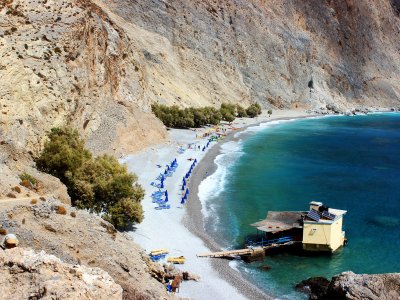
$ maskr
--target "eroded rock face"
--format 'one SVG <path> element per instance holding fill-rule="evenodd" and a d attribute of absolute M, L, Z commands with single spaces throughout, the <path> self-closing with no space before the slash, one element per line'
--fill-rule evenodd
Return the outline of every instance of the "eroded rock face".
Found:
<path fill-rule="evenodd" d="M 322 277 L 316 277 L 307 279 L 296 285 L 296 289 L 297 289 L 308 294 L 310 299 L 333 300 L 356 300 L 360 299 L 377 300 L 391 300 L 400 299 L 400 273 L 376 274 L 356 274 L 350 271 L 348 271 L 336 276 L 334 276 L 330 282 L 326 279 Z"/>
<path fill-rule="evenodd" d="M 0 294 L 3 299 L 102 299 L 106 300 L 111 299 L 122 299 L 122 287 L 116 284 L 108 273 L 98 268 L 93 268 L 80 265 L 73 265 L 62 262 L 59 258 L 48 254 L 43 251 L 37 252 L 31 249 L 15 248 L 4 251 L 0 250 Z"/>
<path fill-rule="evenodd" d="M 400 299 L 400 273 L 378 274 L 371 275 L 365 274 L 355 274 L 352 272 L 345 272 L 337 276 L 333 277 L 327 291 L 325 299 L 347 299 L 351 300 L 356 299 L 385 300 Z"/>
<path fill-rule="evenodd" d="M 1 146 L 12 145 L 16 151 L 37 154 L 41 149 L 47 131 L 54 127 L 69 124 L 77 128 L 87 140 L 87 146 L 97 154 L 106 152 L 119 153 L 128 153 L 165 138 L 165 134 L 162 124 L 149 113 L 149 101 L 144 94 L 143 72 L 139 67 L 142 59 L 139 52 L 135 50 L 129 37 L 123 28 L 118 27 L 110 16 L 92 1 L 80 0 L 8 0 L 0 2 L 0 116 Z M 118 138 L 128 134 L 132 137 L 129 143 L 117 143 Z"/>
<path fill-rule="evenodd" d="M 329 103 L 348 108 L 376 104 L 380 106 L 394 104 L 399 104 L 400 96 L 399 84 L 400 68 L 395 62 L 399 60 L 399 29 L 400 24 L 397 1 L 386 0 L 378 2 L 371 0 L 310 1 L 254 0 L 135 1 L 123 0 L 103 0 L 117 14 L 123 17 L 126 22 L 133 23 L 158 36 L 164 47 L 158 47 L 147 41 L 143 46 L 146 53 L 147 67 L 158 75 L 147 78 L 155 90 L 154 96 L 158 101 L 169 103 L 176 102 L 186 105 L 196 103 L 218 103 L 223 100 L 236 102 L 254 100 L 266 105 L 280 108 L 324 106 Z M 174 82 L 179 82 L 180 90 L 169 88 Z"/>
<path fill-rule="evenodd" d="M 165 287 L 153 277 L 160 279 L 165 275 L 165 271 L 149 259 L 148 255 L 136 244 L 132 240 L 128 234 L 117 232 L 113 226 L 99 217 L 82 210 L 77 210 L 52 198 L 48 197 L 46 201 L 38 200 L 37 204 L 20 205 L 5 211 L 0 205 L 0 228 L 6 229 L 8 233 L 15 234 L 19 241 L 19 247 L 31 248 L 39 252 L 43 250 L 47 253 L 56 256 L 64 262 L 73 265 L 82 265 L 101 269 L 108 273 L 118 285 L 122 287 L 123 298 L 127 300 L 134 299 L 164 299 L 167 295 Z M 64 206 L 66 214 L 58 214 L 57 206 Z"/>

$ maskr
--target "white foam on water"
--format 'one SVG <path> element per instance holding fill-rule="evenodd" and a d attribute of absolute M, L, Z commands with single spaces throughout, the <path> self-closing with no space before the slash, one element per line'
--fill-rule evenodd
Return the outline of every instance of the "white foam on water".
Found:
<path fill-rule="evenodd" d="M 200 183 L 198 195 L 202 205 L 202 213 L 205 220 L 212 218 L 214 228 L 218 223 L 218 217 L 216 210 L 215 199 L 224 191 L 226 184 L 226 180 L 229 174 L 229 169 L 233 166 L 234 162 L 238 160 L 243 153 L 242 150 L 242 141 L 236 142 L 230 141 L 232 142 L 227 142 L 221 145 L 221 154 L 216 157 L 214 161 L 216 163 L 217 167 L 216 171 L 212 174 L 208 176 Z"/>

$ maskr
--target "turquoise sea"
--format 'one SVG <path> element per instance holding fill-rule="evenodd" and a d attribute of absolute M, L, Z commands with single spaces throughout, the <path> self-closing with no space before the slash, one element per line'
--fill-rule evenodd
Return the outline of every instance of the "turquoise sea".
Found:
<path fill-rule="evenodd" d="M 330 207 L 348 210 L 343 220 L 349 244 L 331 256 L 308 257 L 285 254 L 267 256 L 264 261 L 248 264 L 238 261 L 231 262 L 231 266 L 239 271 L 262 289 L 280 299 L 306 299 L 305 295 L 295 292 L 293 286 L 300 281 L 312 276 L 331 276 L 350 269 L 357 273 L 373 273 L 400 272 L 400 113 L 386 113 L 347 117 L 339 116 L 270 123 L 253 128 L 242 134 L 240 143 L 229 142 L 223 145 L 223 153 L 215 159 L 219 169 L 200 184 L 200 198 L 203 202 L 206 219 L 206 229 L 223 247 L 236 248 L 243 246 L 247 235 L 257 232 L 249 224 L 264 218 L 269 210 L 307 210 L 311 201 L 321 201 Z M 272 267 L 267 271 L 263 270 L 263 266 Z"/>

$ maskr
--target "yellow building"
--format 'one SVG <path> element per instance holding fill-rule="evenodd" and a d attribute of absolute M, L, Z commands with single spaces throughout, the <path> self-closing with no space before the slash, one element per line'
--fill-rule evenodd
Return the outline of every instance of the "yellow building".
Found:
<path fill-rule="evenodd" d="M 310 202 L 310 210 L 305 217 L 303 221 L 303 240 L 302 238 L 303 249 L 307 251 L 328 251 L 332 252 L 344 245 L 345 237 L 345 232 L 342 230 L 343 218 L 347 211 L 325 207 L 321 202 Z"/>
<path fill-rule="evenodd" d="M 348 212 L 344 210 L 329 208 L 322 203 L 314 201 L 310 203 L 310 209 L 307 211 L 269 211 L 266 218 L 251 225 L 257 228 L 257 242 L 249 241 L 248 245 L 260 245 L 264 246 L 275 245 L 293 245 L 307 251 L 323 252 L 324 251 L 333 252 L 345 244 L 345 233 L 343 230 L 343 216 Z"/>

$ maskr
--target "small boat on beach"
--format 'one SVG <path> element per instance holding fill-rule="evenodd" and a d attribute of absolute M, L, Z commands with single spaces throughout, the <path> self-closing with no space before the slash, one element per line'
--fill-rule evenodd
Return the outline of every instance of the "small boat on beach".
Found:
<path fill-rule="evenodd" d="M 167 262 L 175 264 L 184 264 L 185 262 L 185 258 L 184 256 L 180 256 L 178 257 L 169 257 L 167 260 Z"/>

